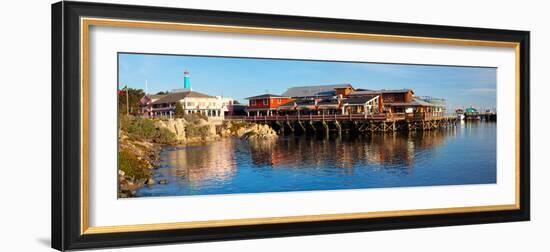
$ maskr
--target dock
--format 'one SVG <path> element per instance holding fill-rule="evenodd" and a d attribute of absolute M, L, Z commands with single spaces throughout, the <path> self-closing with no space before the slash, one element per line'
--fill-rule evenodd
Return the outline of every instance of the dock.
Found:
<path fill-rule="evenodd" d="M 457 116 L 433 116 L 427 113 L 417 114 L 395 113 L 391 114 L 385 113 L 380 113 L 371 115 L 357 114 L 340 115 L 336 114 L 330 115 L 299 115 L 245 116 L 238 116 L 226 117 L 225 119 L 229 121 L 241 121 L 265 124 L 269 125 L 281 134 L 292 133 L 308 134 L 338 132 L 356 132 L 363 133 L 386 132 L 428 130 L 455 127 L 457 120 Z"/>

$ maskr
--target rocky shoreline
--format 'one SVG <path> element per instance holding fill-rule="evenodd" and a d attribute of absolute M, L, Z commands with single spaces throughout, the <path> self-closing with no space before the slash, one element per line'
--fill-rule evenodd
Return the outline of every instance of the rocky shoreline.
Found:
<path fill-rule="evenodd" d="M 119 134 L 118 181 L 118 198 L 135 197 L 137 190 L 146 185 L 163 184 L 167 181 L 156 181 L 152 178 L 154 169 L 159 168 L 160 152 L 163 146 L 181 146 L 218 140 L 227 137 L 236 137 L 247 140 L 269 140 L 278 138 L 276 131 L 267 125 L 244 122 L 235 122 L 225 121 L 220 126 L 200 115 L 190 115 L 183 118 L 165 119 L 123 118 L 120 124 Z"/>

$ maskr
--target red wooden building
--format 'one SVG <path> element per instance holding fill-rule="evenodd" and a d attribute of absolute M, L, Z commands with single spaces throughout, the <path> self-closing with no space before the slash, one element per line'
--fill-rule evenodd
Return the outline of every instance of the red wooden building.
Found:
<path fill-rule="evenodd" d="M 247 110 L 246 108 L 247 115 L 252 116 L 257 115 L 255 116 L 264 115 L 272 115 L 274 111 L 276 111 L 278 107 L 292 100 L 291 97 L 272 94 L 263 94 L 261 95 L 245 98 L 250 101 Z"/>

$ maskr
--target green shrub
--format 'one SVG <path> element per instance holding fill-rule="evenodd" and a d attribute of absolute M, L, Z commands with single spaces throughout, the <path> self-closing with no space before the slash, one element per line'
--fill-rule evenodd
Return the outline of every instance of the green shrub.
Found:
<path fill-rule="evenodd" d="M 124 131 L 132 138 L 151 141 L 155 138 L 157 134 L 155 126 L 153 120 L 149 119 L 130 116 L 120 116 L 120 128 Z"/>
<path fill-rule="evenodd" d="M 128 128 L 128 133 L 137 137 L 144 139 L 152 140 L 156 133 L 156 129 L 154 124 L 152 120 L 139 118 L 136 118 Z"/>
<path fill-rule="evenodd" d="M 180 118 L 184 117 L 185 113 L 184 115 L 184 110 L 181 103 L 180 102 L 176 102 L 175 109 L 175 116 L 176 118 Z"/>
<path fill-rule="evenodd" d="M 119 125 L 120 129 L 127 132 L 128 131 L 128 127 L 130 126 L 132 122 L 131 122 L 133 117 L 132 116 L 120 115 L 119 118 Z"/>
<path fill-rule="evenodd" d="M 154 141 L 158 143 L 165 144 L 172 144 L 176 142 L 176 137 L 174 133 L 165 128 L 160 128 L 162 129 L 159 129 L 155 138 Z"/>
<path fill-rule="evenodd" d="M 190 138 L 198 137 L 205 138 L 208 136 L 209 136 L 209 130 L 210 130 L 208 125 L 201 126 L 195 125 L 188 125 L 186 128 L 186 136 Z"/>
<path fill-rule="evenodd" d="M 139 160 L 136 155 L 125 150 L 120 150 L 119 152 L 118 159 L 119 169 L 125 173 L 125 176 L 131 177 L 135 179 L 147 179 L 149 175 L 149 171 L 147 168 L 147 164 L 144 160 Z"/>

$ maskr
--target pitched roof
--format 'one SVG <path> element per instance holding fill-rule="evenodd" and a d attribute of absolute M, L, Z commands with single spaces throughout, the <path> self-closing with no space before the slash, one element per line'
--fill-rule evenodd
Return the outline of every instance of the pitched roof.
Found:
<path fill-rule="evenodd" d="M 400 102 L 402 103 L 385 103 L 386 105 L 395 106 L 421 106 L 432 107 L 437 106 L 437 105 L 430 103 L 424 101 L 416 98 L 412 98 L 414 99 L 410 102 L 406 103 Z"/>
<path fill-rule="evenodd" d="M 153 103 L 153 104 L 157 104 L 174 103 L 188 97 L 193 98 L 217 98 L 214 96 L 212 96 L 201 93 L 194 91 L 186 91 L 182 92 L 178 92 L 166 94 L 165 96 L 154 102 Z"/>
<path fill-rule="evenodd" d="M 379 95 L 362 95 L 364 96 L 359 96 L 351 97 L 344 99 L 343 103 L 345 104 L 356 105 L 354 104 L 362 105 L 371 100 L 377 97 Z"/>
<path fill-rule="evenodd" d="M 322 85 L 308 86 L 304 86 L 292 87 L 288 89 L 281 95 L 289 97 L 305 97 L 312 96 L 310 97 L 327 96 L 335 96 L 335 90 L 333 89 L 340 88 L 352 88 L 351 84 L 336 84 L 334 85 Z"/>
<path fill-rule="evenodd" d="M 284 96 L 273 94 L 264 94 L 260 95 L 244 98 L 249 100 L 252 99 L 257 99 L 274 98 L 286 98 L 289 96 Z"/>
<path fill-rule="evenodd" d="M 152 99 L 160 99 L 168 94 L 157 94 L 153 95 L 146 95 Z"/>
<path fill-rule="evenodd" d="M 392 93 L 403 93 L 410 92 L 414 93 L 412 89 L 396 89 L 390 90 L 382 89 L 380 90 L 357 90 L 351 93 L 350 96 L 365 95 L 377 94 Z"/>

